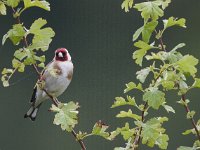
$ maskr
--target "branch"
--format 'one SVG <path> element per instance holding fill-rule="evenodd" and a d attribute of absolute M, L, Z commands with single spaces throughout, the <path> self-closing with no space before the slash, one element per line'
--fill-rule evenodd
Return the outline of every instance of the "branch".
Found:
<path fill-rule="evenodd" d="M 57 106 L 60 104 L 59 100 L 48 93 L 46 89 L 42 89 L 48 96 L 52 101 L 56 107 Z M 86 150 L 86 148 L 84 142 L 80 139 L 77 138 L 77 135 L 75 131 L 73 129 L 71 133 L 72 133 L 72 134 L 76 139 L 79 143 L 81 147 L 82 150 Z M 40 81 L 42 74 L 39 70 L 37 66 L 34 64 L 32 64 L 32 65 L 34 69 L 38 75 L 39 76 L 38 78 Z M 23 42 L 25 47 L 28 47 L 28 42 L 26 38 L 26 36 L 23 37 Z M 17 23 L 20 24 L 21 24 L 20 16 L 19 15 L 15 18 L 17 19 Z M 12 9 L 14 14 L 16 13 L 15 9 L 13 7 Z"/>
<path fill-rule="evenodd" d="M 73 129 L 71 132 L 75 138 L 79 143 L 81 147 L 82 150 L 86 150 L 86 148 L 84 142 L 80 139 L 77 138 L 77 135 L 75 131 Z"/>
<path fill-rule="evenodd" d="M 193 117 L 189 120 L 191 120 L 193 127 L 194 128 L 197 135 L 198 140 L 200 141 L 200 134 L 196 125 L 196 123 Z M 185 109 L 187 113 L 190 112 L 191 112 L 189 107 L 188 104 L 184 104 Z M 184 93 L 181 97 L 184 102 L 186 102 L 186 99 Z"/>
<path fill-rule="evenodd" d="M 162 50 L 165 51 L 166 51 L 163 41 L 162 36 L 161 34 L 161 37 L 158 39 L 160 43 L 161 47 Z M 157 30 L 155 30 L 155 33 L 158 34 Z"/>
<path fill-rule="evenodd" d="M 140 127 L 139 132 L 139 133 L 135 138 L 134 142 L 133 143 L 134 146 L 139 145 L 141 138 L 142 127 Z M 144 122 L 144 119 L 145 115 L 144 117 L 146 109 L 148 106 L 148 102 L 145 102 L 143 111 L 142 112 L 141 118 L 142 117 L 141 121 Z M 138 147 L 133 147 L 133 150 L 136 150 L 137 148 Z"/>

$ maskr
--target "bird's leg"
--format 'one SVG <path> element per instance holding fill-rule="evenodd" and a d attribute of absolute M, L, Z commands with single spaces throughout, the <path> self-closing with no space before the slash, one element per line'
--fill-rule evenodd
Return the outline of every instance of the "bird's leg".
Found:
<path fill-rule="evenodd" d="M 56 105 L 58 107 L 60 103 L 61 105 L 61 102 L 55 97 L 53 97 L 53 100 L 52 98 L 54 105 Z"/>

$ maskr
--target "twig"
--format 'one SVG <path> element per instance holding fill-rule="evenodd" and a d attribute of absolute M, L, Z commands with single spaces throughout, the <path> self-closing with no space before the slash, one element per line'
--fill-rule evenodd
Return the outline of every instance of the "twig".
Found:
<path fill-rule="evenodd" d="M 196 125 L 196 123 L 193 117 L 189 120 L 191 120 L 193 127 L 194 128 L 197 135 L 198 140 L 200 141 L 200 134 Z M 184 104 L 185 109 L 187 113 L 191 112 L 189 107 L 188 104 Z M 181 97 L 184 102 L 186 102 L 186 100 L 185 95 L 182 95 Z"/>
<path fill-rule="evenodd" d="M 72 134 L 76 139 L 79 143 L 82 149 L 82 150 L 86 150 L 86 148 L 84 142 L 80 139 L 77 138 L 77 135 L 75 131 L 73 129 L 71 133 L 72 133 Z M 60 103 L 58 99 L 54 97 L 50 94 L 48 93 L 46 89 L 42 89 L 49 97 L 51 99 L 55 106 L 58 106 Z M 42 75 L 38 68 L 35 64 L 32 64 L 32 65 L 34 69 L 38 75 L 40 77 L 38 77 L 40 81 Z M 24 46 L 27 47 L 28 47 L 28 42 L 25 36 L 23 38 Z M 19 16 L 17 16 L 16 19 L 17 19 L 17 23 L 20 24 L 21 24 L 21 21 Z M 15 9 L 13 7 L 12 9 L 14 14 L 16 13 Z"/>
<path fill-rule="evenodd" d="M 86 150 L 86 148 L 84 142 L 80 139 L 77 138 L 77 135 L 75 131 L 73 129 L 71 132 L 76 139 L 79 143 L 81 147 L 82 150 Z"/>
<path fill-rule="evenodd" d="M 139 133 L 135 138 L 135 139 L 133 143 L 134 146 L 138 146 L 140 142 L 141 138 L 142 127 L 141 128 L 140 126 Z M 141 118 L 142 116 L 141 121 L 144 122 L 144 119 L 145 115 L 144 117 L 146 109 L 148 106 L 148 102 L 145 102 L 143 111 L 142 112 Z M 137 148 L 138 147 L 133 147 L 133 150 L 136 150 Z"/>
<path fill-rule="evenodd" d="M 166 51 L 163 41 L 162 36 L 157 40 L 159 40 L 161 47 L 162 50 L 165 51 Z M 158 34 L 157 30 L 155 30 L 155 33 Z"/>
<path fill-rule="evenodd" d="M 138 146 L 141 140 L 141 138 L 142 126 L 141 128 L 140 126 L 139 133 L 135 138 L 134 143 L 133 141 L 134 146 L 138 145 L 136 146 Z M 144 122 L 144 119 L 145 115 L 144 117 L 146 109 L 148 106 L 148 102 L 145 102 L 143 111 L 142 112 L 142 116 L 141 114 L 142 118 L 141 121 Z M 159 38 L 160 46 L 161 44 L 161 48 L 164 52 L 165 51 L 167 50 L 165 49 L 163 41 L 162 36 Z M 156 84 L 157 81 L 162 74 L 168 67 L 160 71 L 159 75 L 156 77 L 154 84 Z M 137 148 L 137 147 L 133 147 L 133 150 L 136 150 Z M 155 29 L 155 33 L 158 34 L 158 33 Z"/>

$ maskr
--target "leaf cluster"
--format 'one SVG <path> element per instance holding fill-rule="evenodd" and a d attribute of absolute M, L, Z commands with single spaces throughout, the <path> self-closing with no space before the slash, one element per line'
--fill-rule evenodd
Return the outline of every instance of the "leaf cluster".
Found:
<path fill-rule="evenodd" d="M 20 43 L 24 43 L 26 45 L 23 47 L 19 47 L 16 51 L 15 49 L 14 57 L 12 61 L 12 68 L 4 68 L 2 72 L 2 76 L 1 79 L 3 83 L 4 87 L 9 86 L 9 81 L 12 76 L 16 71 L 20 72 L 24 72 L 26 66 L 29 65 L 35 65 L 38 67 L 44 68 L 45 66 L 44 61 L 45 63 L 45 55 L 40 55 L 39 56 L 38 51 L 44 51 L 48 50 L 48 49 L 53 37 L 55 36 L 55 32 L 49 27 L 45 27 L 46 23 L 48 22 L 44 19 L 40 18 L 34 21 L 30 27 L 30 28 L 25 27 L 20 21 L 20 17 L 23 12 L 28 9 L 32 7 L 38 7 L 48 11 L 50 11 L 49 3 L 47 1 L 43 0 L 42 1 L 36 0 L 22 0 L 23 6 L 24 7 L 20 8 L 18 8 L 16 12 L 15 10 L 21 2 L 21 0 L 7 0 L 3 1 L 0 1 L 0 11 L 2 15 L 6 15 L 7 8 L 11 8 L 14 12 L 13 17 L 18 19 L 18 23 L 13 25 L 11 29 L 3 36 L 2 43 L 3 45 L 9 39 L 12 43 L 12 44 L 16 46 L 20 45 Z M 26 39 L 28 38 L 32 38 L 30 44 Z"/>
<path fill-rule="evenodd" d="M 139 146 L 140 141 L 150 147 L 154 147 L 156 145 L 161 149 L 167 149 L 169 138 L 164 127 L 162 126 L 165 121 L 168 121 L 168 118 L 159 116 L 147 119 L 149 109 L 157 110 L 163 108 L 169 113 L 170 112 L 175 113 L 174 108 L 169 105 L 166 97 L 166 93 L 172 90 L 177 92 L 181 99 L 178 103 L 182 104 L 188 111 L 186 117 L 194 123 L 194 119 L 195 111 L 189 110 L 189 100 L 185 99 L 185 96 L 191 89 L 200 87 L 200 80 L 197 76 L 197 65 L 200 60 L 189 54 L 183 54 L 179 51 L 185 47 L 185 43 L 181 43 L 171 48 L 164 44 L 163 39 L 164 33 L 176 26 L 183 28 L 186 28 L 186 20 L 182 18 L 169 17 L 168 19 L 162 19 L 165 10 L 171 2 L 171 0 L 152 0 L 144 2 L 141 2 L 134 4 L 134 1 L 124 0 L 121 6 L 128 13 L 132 8 L 140 12 L 143 19 L 144 23 L 133 35 L 134 46 L 135 50 L 132 57 L 136 64 L 137 64 L 143 68 L 136 72 L 136 77 L 139 81 L 139 83 L 129 82 L 126 86 L 124 93 L 133 92 L 133 97 L 127 94 L 126 99 L 122 97 L 116 97 L 114 103 L 111 108 L 127 105 L 131 107 L 126 111 L 122 110 L 115 116 L 118 118 L 128 118 L 132 119 L 131 124 L 134 122 L 134 127 L 130 128 L 129 127 L 130 122 L 126 122 L 124 126 L 127 126 L 126 135 L 122 134 L 123 137 L 126 142 L 126 147 L 119 147 L 114 149 L 119 150 L 125 150 L 134 149 Z M 197 130 L 200 130 L 198 122 L 194 128 L 187 130 L 183 133 L 184 135 L 189 134 L 193 134 L 198 136 Z M 196 149 L 200 146 L 198 139 L 191 148 L 181 147 L 177 149 Z M 138 94 L 135 92 L 142 92 L 142 98 L 143 102 L 134 98 L 134 94 Z M 145 59 L 151 65 L 147 66 L 144 66 Z M 193 84 L 189 85 L 188 79 L 193 80 Z M 140 111 L 140 114 L 136 113 L 136 109 Z M 162 29 L 160 26 L 162 22 Z"/>

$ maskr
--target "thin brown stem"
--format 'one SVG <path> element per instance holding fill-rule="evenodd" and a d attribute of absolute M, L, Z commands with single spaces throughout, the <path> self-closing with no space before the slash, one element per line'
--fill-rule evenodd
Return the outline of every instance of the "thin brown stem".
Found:
<path fill-rule="evenodd" d="M 138 145 L 139 145 L 141 139 L 142 127 L 140 127 L 139 132 L 139 133 L 135 138 L 133 144 L 135 146 L 137 147 L 133 147 L 133 150 L 136 150 Z M 146 109 L 148 106 L 148 102 L 145 102 L 143 112 L 142 110 L 141 118 L 142 116 L 141 121 L 144 122 L 145 113 Z"/>
<path fill-rule="evenodd" d="M 199 141 L 200 141 L 200 134 L 196 125 L 196 123 L 193 117 L 190 119 L 194 129 L 195 129 L 196 134 Z M 187 103 L 186 105 L 186 99 L 185 95 L 182 95 L 181 97 L 184 102 L 185 102 L 184 106 L 187 113 L 191 112 L 189 107 Z"/>
<path fill-rule="evenodd" d="M 72 133 L 72 134 L 76 139 L 79 143 L 81 147 L 82 150 L 86 150 L 86 148 L 84 142 L 80 139 L 77 138 L 77 135 L 75 131 L 73 129 L 71 133 Z M 52 101 L 55 106 L 58 106 L 60 103 L 58 99 L 54 97 L 50 94 L 48 93 L 46 89 L 43 89 L 43 90 L 48 96 Z M 34 64 L 32 65 L 34 69 L 38 75 L 38 78 L 40 81 L 42 74 L 39 70 L 37 66 Z M 23 37 L 23 42 L 25 47 L 28 47 L 28 42 L 26 36 Z M 21 24 L 20 16 L 17 16 L 16 19 L 17 19 L 17 23 L 20 24 Z M 15 9 L 13 7 L 12 9 L 14 14 L 16 13 Z"/>
<path fill-rule="evenodd" d="M 81 147 L 82 150 L 86 150 L 86 148 L 84 142 L 80 139 L 77 138 L 77 135 L 75 131 L 73 129 L 71 132 L 75 138 L 79 143 Z"/>
<path fill-rule="evenodd" d="M 163 41 L 162 36 L 157 40 L 159 40 L 161 47 L 162 50 L 165 51 L 166 51 Z M 158 34 L 157 30 L 155 30 L 155 33 Z"/>

